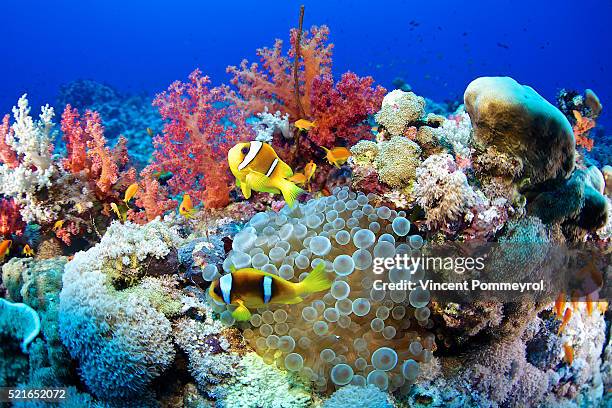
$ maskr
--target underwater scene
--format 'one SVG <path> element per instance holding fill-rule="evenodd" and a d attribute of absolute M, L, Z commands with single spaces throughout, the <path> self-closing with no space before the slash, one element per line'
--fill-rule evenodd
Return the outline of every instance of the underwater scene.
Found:
<path fill-rule="evenodd" d="M 0 37 L 3 41 L 0 96 L 0 407 L 121 408 L 205 408 L 612 407 L 611 279 L 612 275 L 612 108 L 610 33 L 612 2 L 604 0 L 537 2 L 499 0 L 495 2 L 320 0 L 262 2 L 258 1 L 3 1 Z"/>

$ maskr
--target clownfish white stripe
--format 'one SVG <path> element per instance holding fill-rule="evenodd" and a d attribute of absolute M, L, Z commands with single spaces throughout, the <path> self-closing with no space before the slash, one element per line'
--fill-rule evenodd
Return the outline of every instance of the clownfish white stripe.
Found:
<path fill-rule="evenodd" d="M 252 141 L 251 143 L 250 141 L 250 146 L 249 150 L 247 154 L 239 165 L 237 170 L 242 170 L 254 160 L 264 144 L 260 141 Z"/>
<path fill-rule="evenodd" d="M 230 273 L 225 275 L 220 278 L 220 286 L 224 302 L 227 304 L 231 304 L 231 300 L 232 278 L 232 274 Z"/>
<path fill-rule="evenodd" d="M 268 303 L 270 300 L 272 296 L 272 278 L 269 276 L 264 276 L 263 281 L 263 283 L 264 303 Z"/>
<path fill-rule="evenodd" d="M 266 173 L 266 176 L 269 177 L 272 173 L 277 165 L 278 165 L 279 159 L 277 158 L 275 158 L 270 167 Z"/>

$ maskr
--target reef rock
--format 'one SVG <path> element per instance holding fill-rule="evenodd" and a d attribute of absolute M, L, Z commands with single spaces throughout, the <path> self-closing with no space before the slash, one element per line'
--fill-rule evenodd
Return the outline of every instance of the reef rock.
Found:
<path fill-rule="evenodd" d="M 471 82 L 465 91 L 464 98 L 465 107 L 471 119 L 474 131 L 474 146 L 483 150 L 492 147 L 500 153 L 515 156 L 521 160 L 523 167 L 523 177 L 529 178 L 532 183 L 538 183 L 559 177 L 568 177 L 574 169 L 575 141 L 571 125 L 564 115 L 529 86 L 521 85 L 510 77 L 481 77 Z"/>

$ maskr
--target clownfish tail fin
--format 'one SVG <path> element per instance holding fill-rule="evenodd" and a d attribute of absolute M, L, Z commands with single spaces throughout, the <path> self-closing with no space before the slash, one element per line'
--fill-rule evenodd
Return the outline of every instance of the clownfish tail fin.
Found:
<path fill-rule="evenodd" d="M 333 283 L 327 278 L 325 268 L 325 263 L 321 262 L 314 269 L 303 281 L 299 283 L 300 287 L 299 293 L 306 294 L 318 292 L 326 290 L 330 288 Z"/>
<path fill-rule="evenodd" d="M 295 206 L 295 203 L 299 196 L 304 193 L 304 190 L 299 187 L 294 183 L 284 179 L 280 179 L 277 184 L 278 189 L 280 190 L 286 203 L 292 208 Z"/>

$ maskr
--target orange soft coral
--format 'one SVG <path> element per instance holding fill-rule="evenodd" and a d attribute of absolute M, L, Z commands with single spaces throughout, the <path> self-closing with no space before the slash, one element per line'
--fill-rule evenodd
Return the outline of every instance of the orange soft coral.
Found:
<path fill-rule="evenodd" d="M 290 115 L 290 121 L 301 119 L 297 99 L 294 90 L 293 68 L 298 30 L 292 29 L 290 35 L 290 48 L 287 54 L 283 55 L 283 40 L 277 39 L 272 49 L 266 47 L 256 50 L 262 64 L 255 63 L 249 64 L 247 60 L 243 60 L 239 67 L 231 66 L 227 68 L 227 72 L 233 75 L 231 83 L 236 86 L 238 95 L 234 100 L 239 107 L 251 114 L 265 111 L 266 106 L 270 112 L 281 111 Z M 329 29 L 325 26 L 314 26 L 308 31 L 301 34 L 300 49 L 299 74 L 301 103 L 308 118 L 310 114 L 310 96 L 315 78 L 321 75 L 326 75 L 331 73 L 332 54 L 333 44 L 327 44 Z"/>
<path fill-rule="evenodd" d="M 596 125 L 594 120 L 583 116 L 579 111 L 573 110 L 573 114 L 576 121 L 575 126 L 574 124 L 573 129 L 576 141 L 576 145 L 584 147 L 589 151 L 593 148 L 594 142 L 593 140 L 588 138 L 588 135 L 591 129 L 593 129 Z"/>

